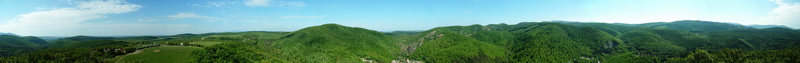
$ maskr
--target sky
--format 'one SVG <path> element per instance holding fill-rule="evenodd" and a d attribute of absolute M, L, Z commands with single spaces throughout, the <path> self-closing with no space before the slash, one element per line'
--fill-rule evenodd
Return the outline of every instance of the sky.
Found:
<path fill-rule="evenodd" d="M 11 33 L 26 36 L 73 36 L 77 35 L 102 36 L 151 35 L 172 35 L 186 33 L 233 32 L 244 31 L 294 31 L 307 27 L 330 23 L 381 31 L 414 30 L 426 30 L 437 27 L 447 26 L 481 24 L 497 24 L 501 23 L 514 24 L 521 22 L 536 22 L 557 20 L 587 22 L 623 23 L 636 24 L 652 22 L 668 22 L 680 20 L 699 20 L 720 22 L 737 23 L 748 25 L 784 25 L 795 28 L 800 28 L 800 1 L 796 0 L 0 0 L 0 32 Z"/>

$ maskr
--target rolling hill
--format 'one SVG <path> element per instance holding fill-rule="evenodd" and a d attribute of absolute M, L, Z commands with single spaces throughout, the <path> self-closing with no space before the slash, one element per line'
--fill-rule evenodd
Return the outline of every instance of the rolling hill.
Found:
<path fill-rule="evenodd" d="M 30 36 L 21 37 L 14 35 L 0 35 L 0 57 L 5 56 L 17 55 L 23 53 L 30 52 L 28 51 L 33 51 L 34 49 L 38 49 L 38 47 L 47 43 L 47 42 L 41 39 L 36 38 L 38 37 Z"/>
<path fill-rule="evenodd" d="M 286 35 L 272 44 L 272 46 L 281 51 L 283 55 L 288 57 L 282 58 L 289 61 L 306 62 L 362 62 L 362 60 L 368 60 L 378 62 L 389 62 L 394 59 L 397 59 L 399 49 L 395 40 L 384 34 L 379 32 L 362 28 L 348 27 L 336 24 L 326 24 L 322 25 L 304 28 Z"/>
<path fill-rule="evenodd" d="M 756 29 L 754 28 L 753 28 L 745 26 L 738 24 L 730 23 L 710 22 L 710 21 L 690 20 L 680 20 L 682 21 L 667 22 L 647 23 L 636 25 L 639 27 L 659 28 L 664 28 L 680 30 L 692 32 L 699 32 L 716 31 L 733 30 L 752 29 Z"/>
<path fill-rule="evenodd" d="M 422 32 L 416 35 L 404 40 L 407 40 L 402 47 L 403 47 L 404 54 L 409 55 L 409 57 L 413 59 L 420 60 L 428 62 L 461 62 L 459 63 L 468 62 L 504 62 L 508 61 L 510 52 L 504 47 L 511 41 L 512 37 L 510 34 L 504 32 L 492 31 L 486 29 L 479 25 L 473 25 L 471 26 L 459 26 L 439 27 L 428 31 Z"/>
<path fill-rule="evenodd" d="M 10 35 L 0 35 L 1 53 L 25 53 L 20 55 L 0 57 L 1 61 L 19 62 L 109 62 L 102 60 L 118 55 L 126 54 L 130 50 L 142 49 L 156 45 L 176 45 L 180 43 L 189 43 L 186 47 L 190 47 L 191 51 L 182 51 L 180 57 L 175 61 L 204 63 L 219 62 L 241 63 L 246 62 L 285 62 L 308 63 L 347 63 L 376 62 L 380 63 L 397 62 L 470 63 L 470 62 L 483 63 L 591 63 L 599 62 L 612 63 L 634 62 L 639 63 L 671 63 L 698 62 L 702 63 L 715 62 L 750 63 L 794 63 L 799 62 L 800 54 L 797 54 L 800 49 L 800 30 L 777 27 L 758 29 L 736 24 L 694 20 L 684 20 L 672 22 L 662 22 L 638 24 L 606 23 L 557 21 L 534 22 L 523 22 L 515 24 L 498 24 L 458 26 L 444 26 L 422 31 L 397 31 L 384 33 L 357 27 L 352 27 L 336 24 L 326 24 L 308 27 L 292 32 L 265 32 L 259 31 L 192 34 L 182 34 L 167 36 L 105 37 L 78 36 L 59 39 L 49 43 L 35 37 L 30 36 L 22 37 Z M 134 62 L 143 59 L 170 55 L 154 54 L 155 55 L 132 56 L 130 61 Z M 25 52 L 21 50 L 36 50 L 33 52 Z M 111 51 L 109 49 L 125 49 Z M 80 56 L 64 56 L 66 55 L 82 55 Z"/>

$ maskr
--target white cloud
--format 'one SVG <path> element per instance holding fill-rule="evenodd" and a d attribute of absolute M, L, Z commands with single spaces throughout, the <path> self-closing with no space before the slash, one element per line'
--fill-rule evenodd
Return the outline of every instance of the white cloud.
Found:
<path fill-rule="evenodd" d="M 49 10 L 53 8 L 43 7 L 37 7 L 34 9 L 39 10 Z"/>
<path fill-rule="evenodd" d="M 243 0 L 241 1 L 222 1 L 210 2 L 202 4 L 192 4 L 192 6 L 201 7 L 221 7 L 233 5 L 242 5 L 252 7 L 270 7 L 268 6 L 282 7 L 299 8 L 307 6 L 308 5 L 304 2 L 296 1 L 282 1 L 264 0 Z"/>
<path fill-rule="evenodd" d="M 795 28 L 800 28 L 800 3 L 794 2 L 790 2 L 783 0 L 769 0 L 772 1 L 776 4 L 778 4 L 778 7 L 773 9 L 772 10 L 769 14 L 769 16 L 763 17 L 758 20 L 765 24 L 777 24 L 786 25 Z"/>
<path fill-rule="evenodd" d="M 65 32 L 61 30 L 70 30 L 86 26 L 88 25 L 81 25 L 82 22 L 89 20 L 103 18 L 110 14 L 118 14 L 136 11 L 142 6 L 128 3 L 124 1 L 118 0 L 96 0 L 98 1 L 76 2 L 72 2 L 75 3 L 75 7 L 55 8 L 50 10 L 40 11 L 36 11 L 29 13 L 20 15 L 0 25 L 0 31 L 10 32 L 23 35 L 39 35 L 36 33 L 59 32 Z"/>
<path fill-rule="evenodd" d="M 19 15 L 16 17 L 9 20 L 4 23 L 0 23 L 0 32 L 9 32 L 21 35 L 46 36 L 60 36 L 83 35 L 130 35 L 147 34 L 149 33 L 138 31 L 143 31 L 154 32 L 149 34 L 153 34 L 157 32 L 167 32 L 173 30 L 153 29 L 156 28 L 164 28 L 187 27 L 189 25 L 173 24 L 152 24 L 130 23 L 121 23 L 99 22 L 86 22 L 89 21 L 104 18 L 114 14 L 120 14 L 138 11 L 142 6 L 136 4 L 132 4 L 122 0 L 94 0 L 90 1 L 70 1 L 71 7 L 52 8 L 47 10 L 37 11 Z"/>
<path fill-rule="evenodd" d="M 214 22 L 223 20 L 226 18 L 221 18 L 206 16 L 200 15 L 190 12 L 178 12 L 178 13 L 171 15 L 167 15 L 162 17 L 148 18 L 141 18 L 137 19 L 137 21 L 142 22 L 162 21 L 173 21 L 181 19 L 201 19 L 205 20 L 209 22 Z"/>
<path fill-rule="evenodd" d="M 218 19 L 216 18 L 207 16 L 203 16 L 199 15 L 189 12 L 180 12 L 174 15 L 168 15 L 167 17 L 174 19 L 178 19 L 191 18 L 207 19 Z"/>
<path fill-rule="evenodd" d="M 303 2 L 293 1 L 279 1 L 281 2 L 276 2 L 276 4 L 280 7 L 289 7 L 298 8 L 307 6 L 307 4 Z"/>
<path fill-rule="evenodd" d="M 211 2 L 203 4 L 192 4 L 192 6 L 201 7 L 220 7 L 232 5 L 238 4 L 240 2 L 232 1 L 220 1 L 218 2 Z"/>
<path fill-rule="evenodd" d="M 247 0 L 243 2 L 248 6 L 255 7 L 264 7 L 269 6 L 270 0 Z"/>
<path fill-rule="evenodd" d="M 169 35 L 183 33 L 191 33 L 199 31 L 203 31 L 201 30 L 195 29 L 191 29 L 191 25 L 183 24 L 157 24 L 135 23 L 85 23 L 81 25 L 96 25 L 94 26 L 85 26 L 78 28 L 72 29 L 75 30 L 79 30 L 77 31 L 71 31 L 65 30 L 68 32 L 61 32 L 53 33 L 53 31 L 49 31 L 51 32 L 46 34 L 49 35 L 57 35 L 61 36 L 72 35 L 85 35 L 102 36 L 106 36 L 133 35 Z"/>
<path fill-rule="evenodd" d="M 144 22 L 156 21 L 160 21 L 161 20 L 153 19 L 148 19 L 140 18 L 138 19 L 137 20 L 137 21 Z"/>

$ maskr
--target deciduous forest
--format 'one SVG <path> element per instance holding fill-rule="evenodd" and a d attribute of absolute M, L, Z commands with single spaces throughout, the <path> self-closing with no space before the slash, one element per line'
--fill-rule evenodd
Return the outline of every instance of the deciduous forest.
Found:
<path fill-rule="evenodd" d="M 263 31 L 229 32 L 194 34 L 179 34 L 164 36 L 126 36 L 116 37 L 94 36 L 77 36 L 48 40 L 42 39 L 35 36 L 20 36 L 12 34 L 6 34 L 0 35 L 0 63 L 137 63 L 141 62 L 154 63 L 253 63 L 261 62 L 272 63 L 415 63 L 419 62 L 434 63 L 580 63 L 728 63 L 800 63 L 800 30 L 783 27 L 761 27 L 757 28 L 736 24 L 694 20 L 681 20 L 683 21 L 646 23 L 640 24 L 606 23 L 558 21 L 530 22 L 524 22 L 513 24 L 504 23 L 483 25 L 476 24 L 465 26 L 444 26 L 422 31 L 406 31 L 380 32 L 368 29 L 330 23 L 307 27 L 293 32 Z"/>

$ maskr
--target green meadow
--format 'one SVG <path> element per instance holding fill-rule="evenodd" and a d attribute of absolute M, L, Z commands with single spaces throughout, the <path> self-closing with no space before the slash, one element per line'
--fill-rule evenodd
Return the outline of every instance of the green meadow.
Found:
<path fill-rule="evenodd" d="M 112 60 L 113 62 L 120 63 L 187 63 L 191 61 L 192 57 L 191 52 L 197 50 L 204 49 L 200 47 L 190 46 L 161 46 L 157 47 L 149 48 L 137 51 L 138 52 L 131 53 L 127 55 L 119 56 L 111 59 L 119 59 L 117 60 Z"/>
<path fill-rule="evenodd" d="M 193 45 L 197 45 L 205 47 L 213 46 L 214 45 L 224 43 L 222 42 L 190 42 L 189 44 Z"/>

